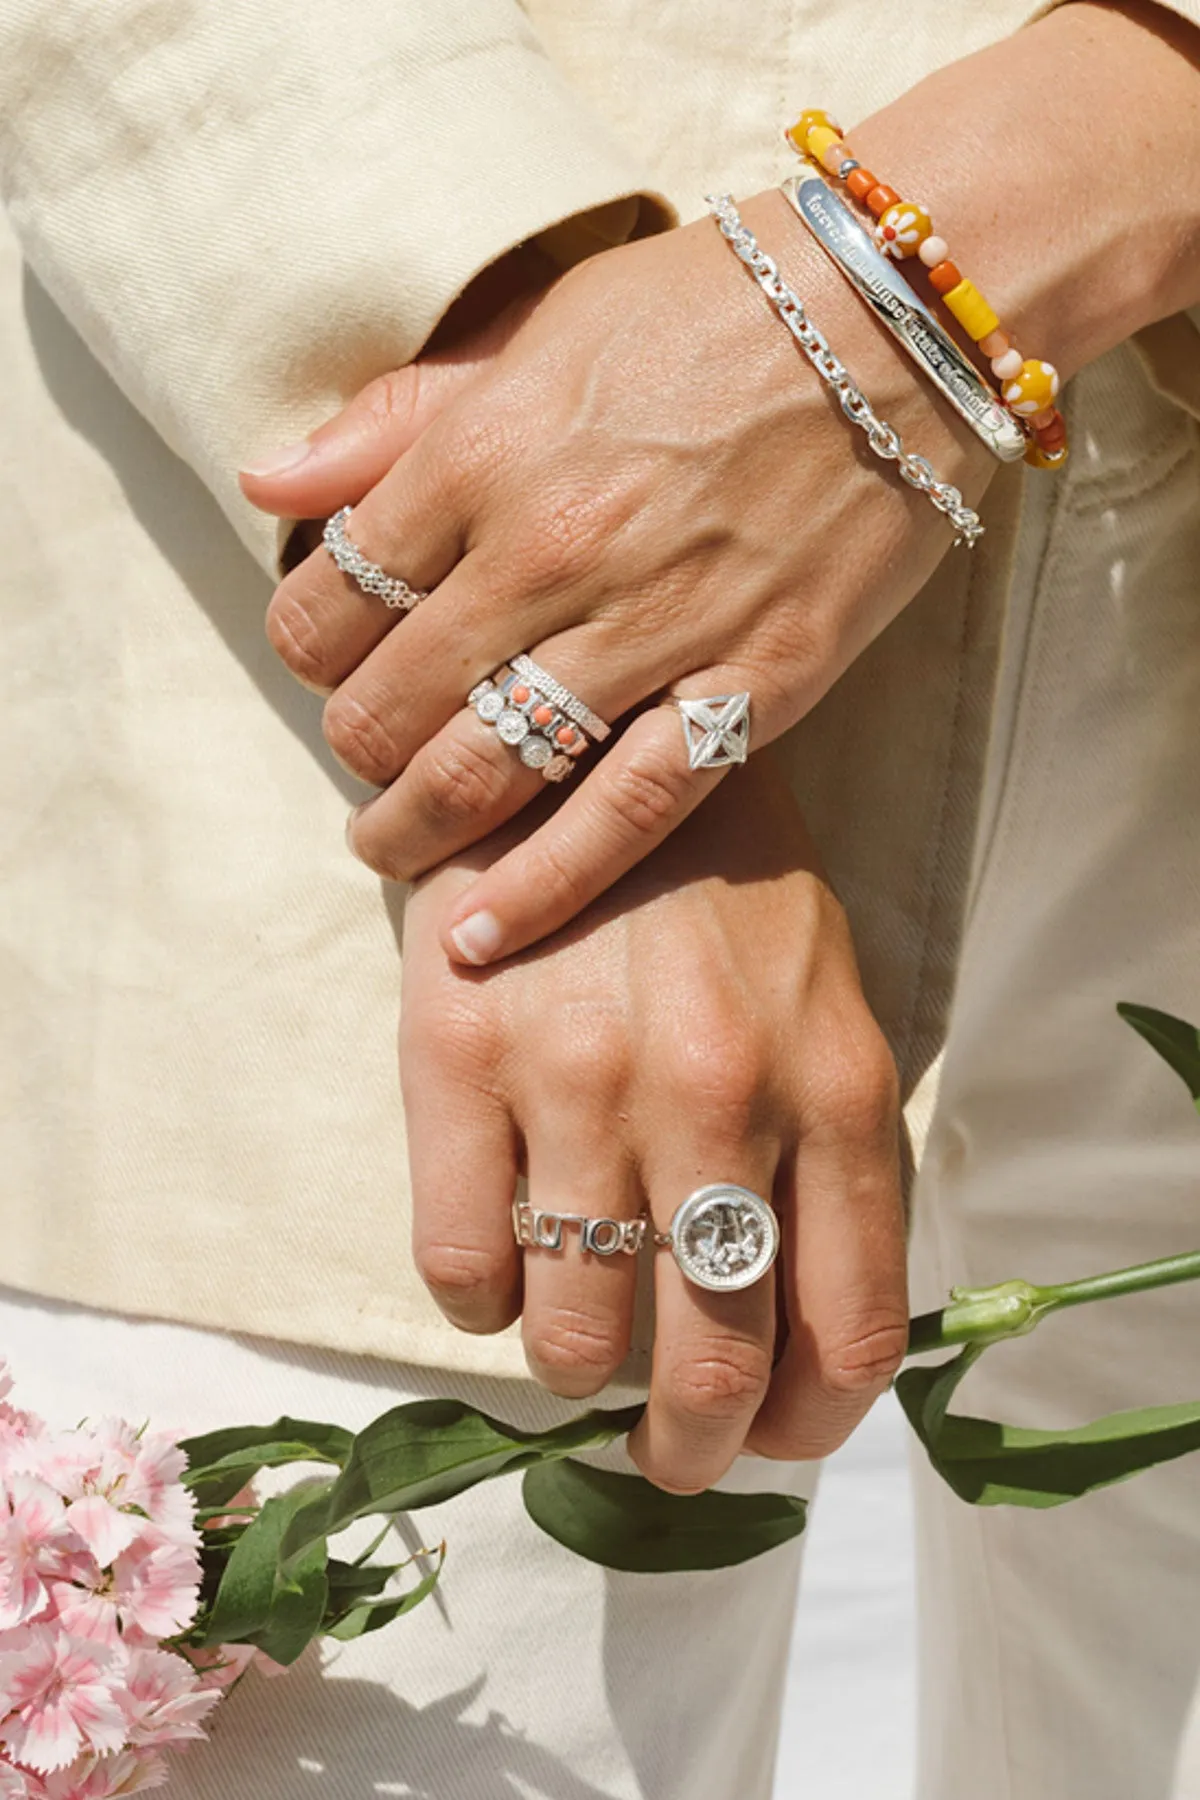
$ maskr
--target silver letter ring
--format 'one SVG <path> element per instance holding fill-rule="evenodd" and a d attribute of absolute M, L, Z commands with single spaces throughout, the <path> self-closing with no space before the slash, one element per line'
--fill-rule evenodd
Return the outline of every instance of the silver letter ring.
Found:
<path fill-rule="evenodd" d="M 622 1220 L 606 1217 L 591 1218 L 573 1214 L 561 1214 L 537 1208 L 526 1202 L 516 1201 L 512 1210 L 514 1234 L 518 1243 L 529 1248 L 559 1250 L 564 1247 L 566 1226 L 578 1226 L 580 1247 L 583 1252 L 605 1257 L 621 1253 L 635 1255 L 645 1243 L 648 1221 L 644 1214 L 633 1220 Z"/>

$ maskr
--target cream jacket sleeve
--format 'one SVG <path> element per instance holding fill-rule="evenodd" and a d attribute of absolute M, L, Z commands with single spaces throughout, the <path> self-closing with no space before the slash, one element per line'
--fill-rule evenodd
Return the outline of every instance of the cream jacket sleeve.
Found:
<path fill-rule="evenodd" d="M 266 567 L 274 564 L 275 528 L 241 500 L 234 471 L 257 451 L 301 436 L 369 378 L 414 357 L 454 297 L 498 254 L 567 219 L 567 256 L 662 225 L 672 215 L 621 147 L 556 74 L 515 0 L 308 0 L 299 8 L 284 0 L 0 0 L 0 182 L 27 260 L 93 351 L 169 445 L 207 482 L 246 544 Z"/>

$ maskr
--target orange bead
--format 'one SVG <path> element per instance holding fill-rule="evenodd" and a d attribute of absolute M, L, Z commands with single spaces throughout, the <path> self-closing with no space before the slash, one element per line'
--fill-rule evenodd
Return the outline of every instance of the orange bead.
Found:
<path fill-rule="evenodd" d="M 885 184 L 878 184 L 866 195 L 866 206 L 878 218 L 891 207 L 899 203 L 900 197 L 894 190 Z"/>
<path fill-rule="evenodd" d="M 1053 452 L 1045 451 L 1036 441 L 1025 450 L 1024 460 L 1027 464 L 1036 468 L 1049 469 L 1058 469 L 1067 461 L 1068 451 L 1065 444 L 1059 449 Z"/>
<path fill-rule="evenodd" d="M 948 293 L 961 282 L 962 277 L 957 265 L 948 260 L 935 266 L 930 272 L 929 279 L 934 289 L 939 295 Z"/>
<path fill-rule="evenodd" d="M 1056 408 L 1048 407 L 1028 418 L 1026 422 L 1029 428 L 1036 432 L 1041 430 L 1050 425 L 1058 415 Z"/>
<path fill-rule="evenodd" d="M 1035 431 L 1036 442 L 1045 451 L 1052 452 L 1062 447 L 1066 442 L 1067 435 L 1065 422 L 1060 414 L 1056 413 L 1054 422 Z"/>
<path fill-rule="evenodd" d="M 846 185 L 853 198 L 860 203 L 864 203 L 868 194 L 879 185 L 877 178 L 869 171 L 860 167 L 849 175 Z"/>
<path fill-rule="evenodd" d="M 554 712 L 552 707 L 548 705 L 541 705 L 533 710 L 531 717 L 534 723 L 541 727 L 549 725 L 554 717 Z"/>
<path fill-rule="evenodd" d="M 531 691 L 527 686 L 519 685 L 513 688 L 511 694 L 511 698 L 514 704 L 518 705 L 522 705 L 528 702 L 531 697 Z"/>
<path fill-rule="evenodd" d="M 989 359 L 1001 356 L 1012 347 L 1012 340 L 1010 334 L 1002 329 L 998 329 L 979 340 L 979 348 L 982 354 Z"/>
<path fill-rule="evenodd" d="M 565 747 L 569 746 L 574 742 L 575 734 L 573 728 L 569 726 L 564 726 L 559 728 L 556 734 L 556 739 L 559 744 Z"/>

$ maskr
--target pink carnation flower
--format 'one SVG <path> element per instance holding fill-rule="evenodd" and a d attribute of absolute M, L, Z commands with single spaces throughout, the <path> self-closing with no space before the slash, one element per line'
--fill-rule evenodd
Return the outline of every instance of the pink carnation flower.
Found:
<path fill-rule="evenodd" d="M 128 1550 L 118 1557 L 112 1569 L 112 1591 L 122 1628 L 131 1626 L 157 1640 L 185 1631 L 194 1621 L 199 1603 L 201 1565 L 197 1550 L 182 1546 L 156 1531 L 148 1531 Z"/>
<path fill-rule="evenodd" d="M 264 1660 L 254 1646 L 234 1644 L 209 1648 L 186 1647 L 183 1653 L 199 1674 L 200 1685 L 204 1690 L 221 1692 L 233 1686 L 242 1676 L 251 1664 Z"/>
<path fill-rule="evenodd" d="M 43 1800 L 44 1790 L 43 1784 L 30 1773 L 16 1768 L 5 1760 L 0 1759 L 0 1800 Z"/>
<path fill-rule="evenodd" d="M 122 1699 L 128 1722 L 127 1733 L 130 1746 L 152 1746 L 205 1737 L 201 1722 L 220 1700 L 220 1691 L 203 1688 L 198 1674 L 183 1658 L 163 1650 L 137 1649 L 130 1654 Z"/>
<path fill-rule="evenodd" d="M 63 1572 L 70 1552 L 81 1548 L 67 1520 L 62 1498 L 50 1485 L 30 1475 L 13 1474 L 0 1485 L 0 1631 L 10 1630 L 41 1614 L 49 1599 L 48 1578 Z"/>
<path fill-rule="evenodd" d="M 166 1764 L 159 1755 L 123 1752 L 116 1755 L 82 1758 L 69 1768 L 49 1775 L 36 1800 L 63 1800 L 111 1800 L 162 1785 L 169 1778 Z"/>
<path fill-rule="evenodd" d="M 43 1626 L 29 1627 L 25 1649 L 0 1653 L 0 1739 L 15 1760 L 42 1774 L 65 1767 L 86 1749 L 102 1753 L 123 1749 L 126 1735 L 125 1718 L 117 1697 L 121 1673 L 111 1654 L 103 1648 Z"/>

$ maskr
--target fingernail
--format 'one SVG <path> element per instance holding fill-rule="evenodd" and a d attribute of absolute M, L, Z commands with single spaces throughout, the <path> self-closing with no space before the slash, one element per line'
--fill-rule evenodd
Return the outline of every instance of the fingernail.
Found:
<path fill-rule="evenodd" d="M 483 910 L 470 915 L 451 930 L 450 935 L 455 946 L 464 960 L 475 965 L 483 964 L 491 960 L 500 948 L 503 934 L 499 920 L 489 911 Z"/>
<path fill-rule="evenodd" d="M 270 452 L 252 462 L 243 465 L 241 473 L 260 478 L 266 478 L 280 475 L 297 467 L 311 455 L 313 446 L 307 439 Z"/>

